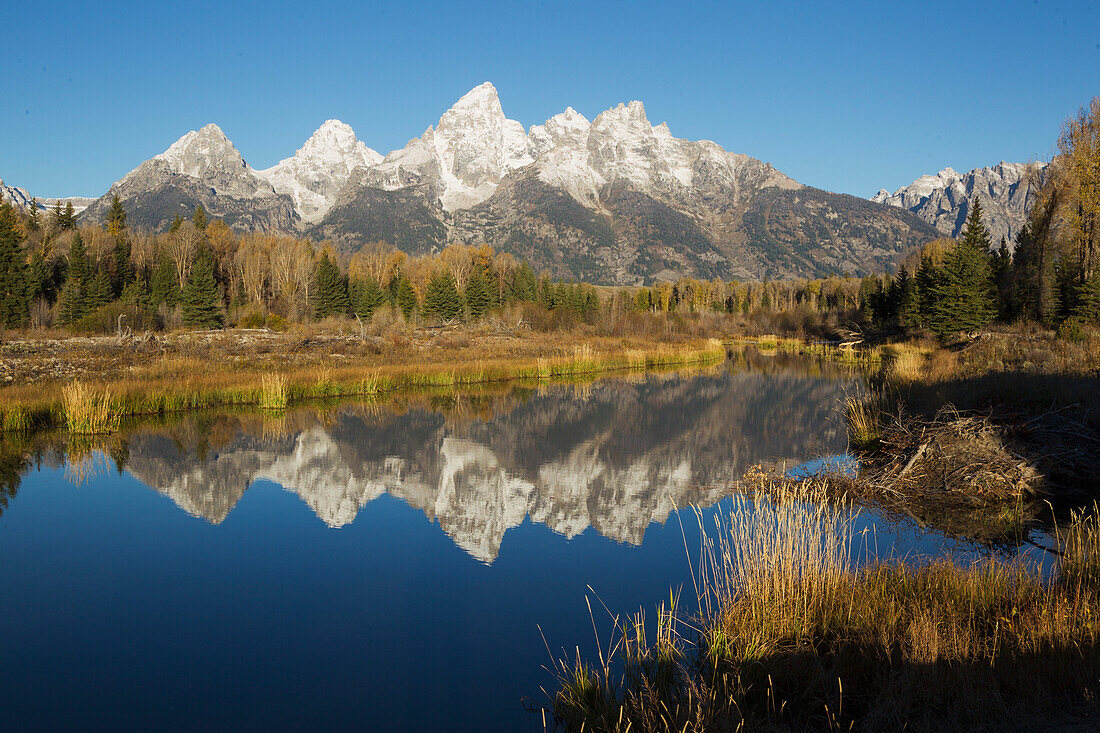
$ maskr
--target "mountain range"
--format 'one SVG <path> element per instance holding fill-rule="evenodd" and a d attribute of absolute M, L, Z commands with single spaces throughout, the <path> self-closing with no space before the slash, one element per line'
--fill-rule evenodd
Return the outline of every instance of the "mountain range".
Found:
<path fill-rule="evenodd" d="M 995 166 L 976 169 L 961 174 L 948 167 L 933 175 L 924 175 L 893 193 L 883 189 L 872 197 L 873 201 L 908 210 L 934 226 L 944 236 L 956 238 L 960 236 L 972 202 L 976 196 L 980 198 L 986 226 L 990 229 L 995 244 L 1003 235 L 1011 248 L 1017 234 L 1027 219 L 1027 214 L 1038 193 L 1048 164 L 1040 162 L 1025 164 L 1002 163 Z"/>
<path fill-rule="evenodd" d="M 487 82 L 469 91 L 418 137 L 385 156 L 366 146 L 349 126 L 337 120 L 326 121 L 295 154 L 266 169 L 254 170 L 220 128 L 211 124 L 183 136 L 162 153 L 139 165 L 84 211 L 83 219 L 102 220 L 115 193 L 121 197 L 132 224 L 159 230 L 200 205 L 238 231 L 269 231 L 331 241 L 346 253 L 381 239 L 413 255 L 436 251 L 451 243 L 491 244 L 555 276 L 609 284 L 633 284 L 686 276 L 750 279 L 880 272 L 916 247 L 946 231 L 977 184 L 935 184 L 936 195 L 920 197 L 922 179 L 892 195 L 881 192 L 870 201 L 803 185 L 759 159 L 727 151 L 713 142 L 674 138 L 666 124 L 651 125 L 641 101 L 618 105 L 589 120 L 571 108 L 530 129 L 505 116 L 495 87 Z M 1005 222 L 1027 203 L 1029 188 L 1021 196 L 1018 176 L 1005 207 Z M 993 181 L 980 190 L 994 192 Z M 993 170 L 1016 169 L 1005 163 Z"/>

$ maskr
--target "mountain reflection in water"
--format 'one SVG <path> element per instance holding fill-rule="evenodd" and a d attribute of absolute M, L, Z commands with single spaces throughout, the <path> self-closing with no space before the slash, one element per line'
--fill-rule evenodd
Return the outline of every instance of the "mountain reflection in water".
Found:
<path fill-rule="evenodd" d="M 727 366 L 703 376 L 612 379 L 585 386 L 556 386 L 493 397 L 449 397 L 390 407 L 345 406 L 326 413 L 298 412 L 276 420 L 223 415 L 187 417 L 174 425 L 138 429 L 117 440 L 110 452 L 117 465 L 146 485 L 166 495 L 187 512 L 213 523 L 223 522 L 254 482 L 268 480 L 298 495 L 327 526 L 349 525 L 365 505 L 386 492 L 431 517 L 462 549 L 481 561 L 492 562 L 498 555 L 505 532 L 528 518 L 570 538 L 590 527 L 617 541 L 639 545 L 650 522 L 664 522 L 676 506 L 713 504 L 745 469 L 757 463 L 794 462 L 843 451 L 846 443 L 837 409 L 844 395 L 859 387 L 859 379 L 847 371 L 803 367 L 740 371 Z"/>

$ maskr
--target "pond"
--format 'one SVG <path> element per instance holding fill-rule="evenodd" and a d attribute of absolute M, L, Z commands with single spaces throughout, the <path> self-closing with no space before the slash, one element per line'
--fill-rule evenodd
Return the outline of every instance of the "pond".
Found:
<path fill-rule="evenodd" d="M 625 615 L 653 605 L 690 581 L 687 550 L 699 547 L 698 521 L 689 505 L 720 512 L 738 475 L 755 464 L 795 471 L 836 462 L 844 453 L 843 398 L 863 388 L 859 373 L 812 361 L 757 356 L 698 373 L 605 378 L 588 384 L 503 389 L 494 393 L 410 395 L 385 403 L 315 407 L 283 415 L 203 414 L 128 428 L 97 446 L 33 443 L 5 448 L 0 475 L 4 496 L 0 525 L 0 672 L 0 726 L 5 730 L 50 728 L 500 730 L 541 729 L 541 715 L 526 709 L 546 703 L 551 654 L 595 653 L 590 601 L 600 629 L 611 626 L 606 610 Z M 860 518 L 881 553 L 940 554 L 977 552 L 933 531 L 864 514 Z"/>

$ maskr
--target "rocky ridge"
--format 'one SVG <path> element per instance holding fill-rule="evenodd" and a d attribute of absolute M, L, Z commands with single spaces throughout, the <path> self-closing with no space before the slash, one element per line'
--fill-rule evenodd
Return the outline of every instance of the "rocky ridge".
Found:
<path fill-rule="evenodd" d="M 975 169 L 961 174 L 949 167 L 933 175 L 924 175 L 892 193 L 882 189 L 872 197 L 872 201 L 908 210 L 935 227 L 942 235 L 956 238 L 960 236 L 974 198 L 980 198 L 987 226 L 990 230 L 995 242 L 1003 236 L 1011 248 L 1017 234 L 1027 219 L 1028 212 L 1038 193 L 1047 164 L 1042 162 L 1022 164 L 1002 162 L 994 166 Z"/>

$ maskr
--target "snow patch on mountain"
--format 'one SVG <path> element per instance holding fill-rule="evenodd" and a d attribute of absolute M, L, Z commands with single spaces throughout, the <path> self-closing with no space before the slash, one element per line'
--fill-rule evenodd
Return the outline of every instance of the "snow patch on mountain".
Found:
<path fill-rule="evenodd" d="M 26 189 L 19 187 L 7 186 L 1 178 L 0 181 L 0 201 L 22 208 L 28 208 L 32 198 Z"/>
<path fill-rule="evenodd" d="M 269 182 L 277 192 L 290 195 L 300 216 L 307 222 L 317 221 L 330 209 L 339 191 L 346 183 L 355 169 L 373 166 L 382 161 L 383 156 L 360 141 L 350 126 L 338 120 L 330 119 L 323 124 L 292 157 L 282 160 L 270 168 L 254 171 L 257 175 Z"/>
<path fill-rule="evenodd" d="M 506 173 L 534 162 L 526 133 L 520 123 L 505 117 L 495 87 L 486 81 L 463 96 L 443 114 L 436 125 L 427 129 L 421 137 L 412 140 L 402 149 L 391 153 L 371 171 L 370 182 L 377 187 L 393 190 L 427 180 L 433 183 L 444 209 L 448 211 L 471 207 L 490 197 Z"/>

